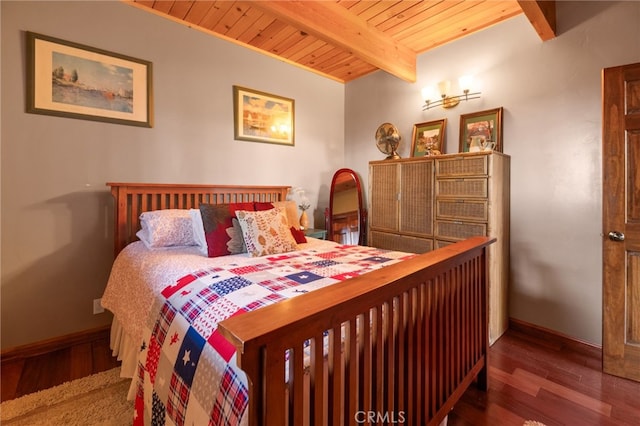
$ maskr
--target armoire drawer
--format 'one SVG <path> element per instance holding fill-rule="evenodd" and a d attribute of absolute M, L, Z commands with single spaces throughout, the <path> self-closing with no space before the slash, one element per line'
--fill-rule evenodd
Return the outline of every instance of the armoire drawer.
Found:
<path fill-rule="evenodd" d="M 435 239 L 441 238 L 445 239 L 462 240 L 475 236 L 483 236 L 487 235 L 487 223 L 476 223 L 457 221 L 452 221 L 436 220 Z"/>
<path fill-rule="evenodd" d="M 484 198 L 488 197 L 488 178 L 463 178 L 459 179 L 436 179 L 435 188 L 436 197 L 465 197 Z"/>
<path fill-rule="evenodd" d="M 479 155 L 477 156 L 464 156 L 442 159 L 437 159 L 436 164 L 436 177 L 459 176 L 471 176 L 488 175 L 488 155 Z"/>
<path fill-rule="evenodd" d="M 441 198 L 436 200 L 436 218 L 441 219 L 470 220 L 477 221 L 488 221 L 488 200 L 450 199 Z"/>

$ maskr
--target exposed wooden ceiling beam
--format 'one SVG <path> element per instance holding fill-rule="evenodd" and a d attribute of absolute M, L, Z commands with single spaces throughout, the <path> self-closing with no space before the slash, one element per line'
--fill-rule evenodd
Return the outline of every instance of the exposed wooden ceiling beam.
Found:
<path fill-rule="evenodd" d="M 556 0 L 544 1 L 518 0 L 518 3 L 526 16 L 543 41 L 547 41 L 556 37 Z"/>
<path fill-rule="evenodd" d="M 279 19 L 318 38 L 347 50 L 367 62 L 400 78 L 409 82 L 416 82 L 416 52 L 393 40 L 357 16 L 346 13 L 343 7 L 334 2 L 318 1 L 251 1 L 252 6 L 274 15 Z"/>

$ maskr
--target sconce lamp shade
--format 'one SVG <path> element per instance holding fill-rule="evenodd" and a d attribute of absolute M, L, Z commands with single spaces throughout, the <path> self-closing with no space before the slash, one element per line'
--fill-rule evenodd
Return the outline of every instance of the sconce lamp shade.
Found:
<path fill-rule="evenodd" d="M 438 83 L 438 89 L 442 97 L 445 97 L 450 94 L 451 87 L 451 83 L 449 80 L 445 80 Z"/>
<path fill-rule="evenodd" d="M 427 86 L 423 88 L 422 89 L 422 100 L 426 102 L 437 99 L 436 91 L 434 87 L 435 86 Z"/>
<path fill-rule="evenodd" d="M 460 76 L 459 81 L 460 88 L 463 92 L 467 92 L 471 91 L 474 79 L 474 77 L 470 75 Z"/>

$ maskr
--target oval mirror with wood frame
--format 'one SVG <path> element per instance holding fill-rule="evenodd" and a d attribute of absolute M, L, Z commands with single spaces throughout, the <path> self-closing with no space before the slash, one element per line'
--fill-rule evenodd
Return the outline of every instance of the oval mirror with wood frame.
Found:
<path fill-rule="evenodd" d="M 361 182 L 355 171 L 347 168 L 342 168 L 335 172 L 331 183 L 329 208 L 325 212 L 325 218 L 327 233 L 327 239 L 343 244 L 365 245 L 366 229 L 366 211 L 363 207 Z"/>

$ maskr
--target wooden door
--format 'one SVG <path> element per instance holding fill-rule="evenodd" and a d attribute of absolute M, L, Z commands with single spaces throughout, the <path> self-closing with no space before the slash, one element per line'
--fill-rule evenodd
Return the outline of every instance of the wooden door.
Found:
<path fill-rule="evenodd" d="M 640 63 L 605 69 L 603 73 L 603 372 L 640 381 Z"/>

